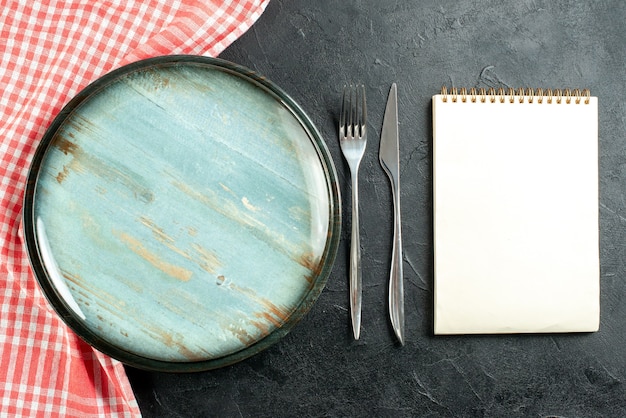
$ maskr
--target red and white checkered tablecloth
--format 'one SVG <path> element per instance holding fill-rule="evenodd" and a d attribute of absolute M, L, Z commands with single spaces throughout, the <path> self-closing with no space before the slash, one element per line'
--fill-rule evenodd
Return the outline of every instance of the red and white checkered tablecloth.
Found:
<path fill-rule="evenodd" d="M 20 227 L 23 192 L 29 163 L 41 137 L 52 119 L 77 92 L 103 74 L 124 64 L 144 58 L 167 54 L 194 54 L 215 56 L 247 30 L 263 12 L 269 0 L 16 0 L 3 0 L 0 11 L 0 281 L 0 416 L 139 416 L 140 412 L 123 367 L 120 363 L 92 349 L 68 329 L 50 307 L 38 287 L 29 266 Z"/>

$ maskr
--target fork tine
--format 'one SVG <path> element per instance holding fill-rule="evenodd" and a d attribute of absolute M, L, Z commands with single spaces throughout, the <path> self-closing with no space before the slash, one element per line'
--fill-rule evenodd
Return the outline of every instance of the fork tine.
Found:
<path fill-rule="evenodd" d="M 348 136 L 352 138 L 354 135 L 354 128 L 355 110 L 354 105 L 355 101 L 354 100 L 355 92 L 354 85 L 350 84 L 348 93 L 349 95 L 349 116 L 347 128 Z"/>
<path fill-rule="evenodd" d="M 352 108 L 352 120 L 349 122 L 352 127 L 352 138 L 358 135 L 359 115 L 359 85 L 349 86 L 353 88 L 350 95 L 350 101 L 351 101 L 350 105 Z"/>
<path fill-rule="evenodd" d="M 360 85 L 360 89 L 359 90 L 361 93 L 361 110 L 360 115 L 361 117 L 359 123 L 359 136 L 363 136 L 365 133 L 366 126 L 367 120 L 367 113 L 366 98 L 365 87 L 364 85 Z"/>
<path fill-rule="evenodd" d="M 365 135 L 367 119 L 367 110 L 365 86 L 361 84 L 355 85 L 352 84 L 344 86 L 341 110 L 339 122 L 339 131 L 341 136 L 353 139 Z"/>
<path fill-rule="evenodd" d="M 342 99 L 342 103 L 339 122 L 339 133 L 340 137 L 344 137 L 346 134 L 346 114 L 350 108 L 347 102 L 349 98 L 346 96 L 350 93 L 347 85 L 344 87 Z"/>

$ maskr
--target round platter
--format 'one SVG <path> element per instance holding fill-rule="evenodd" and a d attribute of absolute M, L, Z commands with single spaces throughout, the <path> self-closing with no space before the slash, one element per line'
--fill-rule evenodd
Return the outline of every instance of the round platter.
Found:
<path fill-rule="evenodd" d="M 279 340 L 310 308 L 323 288 L 336 255 L 340 232 L 340 202 L 335 170 L 329 153 L 317 130 L 298 105 L 274 84 L 244 68 L 222 60 L 193 56 L 166 56 L 136 62 L 109 73 L 84 89 L 60 112 L 46 132 L 32 162 L 24 202 L 24 230 L 31 265 L 42 290 L 60 316 L 80 336 L 97 349 L 128 364 L 145 369 L 171 371 L 198 371 L 224 366 L 249 357 Z"/>

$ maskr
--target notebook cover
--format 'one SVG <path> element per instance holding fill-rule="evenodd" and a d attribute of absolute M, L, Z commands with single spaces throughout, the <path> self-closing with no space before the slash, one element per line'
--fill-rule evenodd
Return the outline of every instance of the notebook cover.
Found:
<path fill-rule="evenodd" d="M 588 102 L 529 102 L 490 100 L 442 101 L 445 96 L 435 95 L 433 101 L 434 179 L 434 206 L 435 334 L 576 332 L 597 331 L 599 324 L 598 141 L 597 98 L 591 97 Z"/>

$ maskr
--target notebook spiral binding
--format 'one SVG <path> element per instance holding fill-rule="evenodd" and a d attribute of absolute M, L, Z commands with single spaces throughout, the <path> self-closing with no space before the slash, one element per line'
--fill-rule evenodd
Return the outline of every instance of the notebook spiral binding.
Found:
<path fill-rule="evenodd" d="M 530 103 L 536 102 L 540 104 L 544 102 L 551 104 L 554 102 L 558 104 L 564 103 L 569 104 L 573 102 L 577 104 L 583 103 L 588 105 L 590 101 L 590 92 L 587 88 L 582 90 L 576 89 L 546 89 L 538 88 L 534 90 L 530 88 L 509 89 L 497 88 L 470 88 L 469 91 L 465 88 L 458 89 L 453 87 L 448 91 L 447 87 L 443 86 L 440 93 L 443 102 L 450 100 L 455 103 L 459 100 L 464 103 L 468 101 L 474 103 L 478 101 L 482 103 L 499 101 L 501 103 L 509 102 Z"/>

